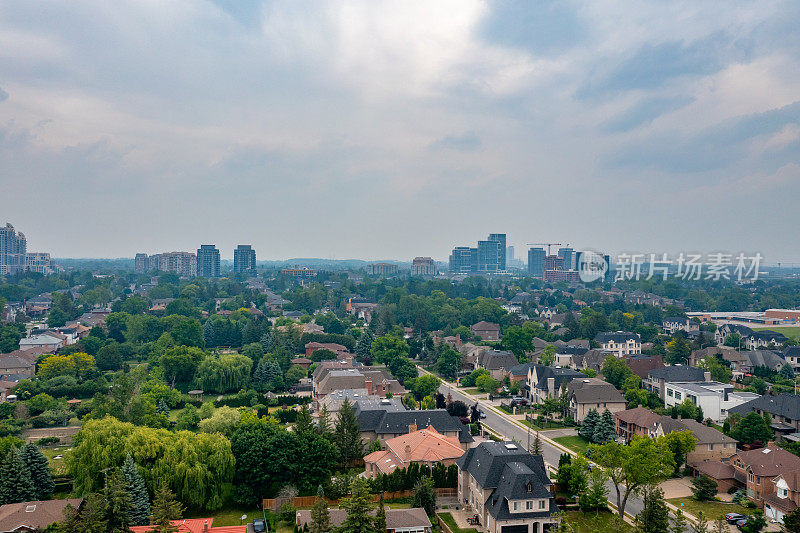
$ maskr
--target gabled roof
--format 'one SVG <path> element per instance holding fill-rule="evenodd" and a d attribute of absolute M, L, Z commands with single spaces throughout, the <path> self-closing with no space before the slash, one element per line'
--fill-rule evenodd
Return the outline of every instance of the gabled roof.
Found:
<path fill-rule="evenodd" d="M 614 413 L 614 417 L 628 424 L 633 424 L 640 427 L 650 427 L 656 424 L 660 420 L 661 416 L 646 408 L 642 407 L 638 407 Z"/>
<path fill-rule="evenodd" d="M 774 396 L 765 395 L 729 409 L 729 413 L 737 413 L 745 415 L 752 411 L 759 410 L 763 412 L 768 412 L 772 415 L 788 418 L 791 420 L 800 420 L 800 396 L 789 393 L 785 393 Z"/>
<path fill-rule="evenodd" d="M 777 352 L 769 350 L 756 350 L 752 351 L 739 352 L 748 360 L 750 366 L 754 367 L 763 366 L 774 369 L 779 366 L 783 366 L 786 362 Z"/>
<path fill-rule="evenodd" d="M 389 411 L 381 409 L 367 410 L 363 411 L 359 409 L 357 413 L 359 426 L 362 432 L 369 431 L 379 434 L 404 434 L 409 432 L 409 426 L 415 426 L 422 429 L 433 425 L 440 432 L 444 433 L 454 431 L 459 431 L 459 442 L 468 443 L 474 441 L 468 429 L 459 419 L 450 415 L 445 409 L 403 411 Z"/>
<path fill-rule="evenodd" d="M 771 446 L 748 451 L 742 451 L 737 453 L 738 458 L 756 475 L 761 476 L 774 477 L 784 473 L 800 471 L 800 457 L 797 456 L 776 446 Z"/>
<path fill-rule="evenodd" d="M 519 361 L 515 355 L 510 351 L 492 350 L 488 350 L 488 351 L 480 353 L 478 357 L 478 365 L 488 370 L 508 369 L 519 365 Z"/>
<path fill-rule="evenodd" d="M 20 530 L 25 526 L 30 529 L 37 530 L 44 530 L 48 525 L 63 520 L 63 510 L 69 505 L 76 509 L 82 504 L 82 498 L 72 499 L 41 501 L 34 501 L 8 504 L 0 506 L 0 531 L 15 531 Z"/>
<path fill-rule="evenodd" d="M 573 379 L 568 386 L 568 394 L 575 399 L 576 403 L 625 403 L 625 397 L 611 384 L 596 378 L 583 378 L 581 379 Z"/>
<path fill-rule="evenodd" d="M 495 331 L 499 332 L 500 328 L 499 324 L 489 322 L 485 321 L 480 321 L 469 327 L 473 331 Z"/>
<path fill-rule="evenodd" d="M 464 453 L 457 437 L 449 437 L 438 432 L 433 425 L 426 428 L 386 440 L 386 448 L 403 462 L 430 461 L 438 462 L 449 459 L 456 459 Z"/>
<path fill-rule="evenodd" d="M 705 381 L 705 371 L 700 368 L 683 365 L 673 365 L 650 370 L 648 374 L 649 379 L 658 380 L 662 379 L 666 382 L 680 382 Z"/>
<path fill-rule="evenodd" d="M 536 388 L 542 390 L 547 390 L 548 382 L 549 377 L 554 379 L 554 391 L 549 391 L 552 392 L 557 391 L 561 388 L 562 384 L 571 382 L 573 379 L 587 377 L 583 373 L 567 368 L 558 368 L 546 366 L 543 366 L 536 369 L 538 381 L 537 380 Z"/>
<path fill-rule="evenodd" d="M 501 476 L 497 489 L 490 494 L 486 502 L 487 511 L 497 520 L 531 518 L 547 516 L 558 511 L 554 501 L 554 495 L 548 488 L 550 481 L 544 470 L 544 466 L 541 456 L 534 456 L 534 465 L 522 462 L 510 462 L 505 464 Z M 512 514 L 509 508 L 509 500 L 550 499 L 549 509 L 545 511 L 534 510 L 522 512 L 518 511 Z M 541 467 L 538 465 L 541 460 Z"/>
<path fill-rule="evenodd" d="M 625 343 L 632 340 L 635 341 L 640 341 L 640 335 L 630 332 L 617 331 L 619 332 L 611 332 L 599 333 L 594 339 L 599 343 L 606 343 L 612 341 L 616 343 Z"/>
<path fill-rule="evenodd" d="M 509 373 L 516 376 L 528 376 L 528 370 L 538 365 L 532 363 L 523 363 L 525 364 L 520 364 L 510 368 L 504 369 Z"/>
<path fill-rule="evenodd" d="M 498 488 L 504 480 L 504 474 L 511 476 L 516 473 L 523 473 L 526 466 L 536 477 L 540 485 L 550 485 L 551 482 L 545 471 L 542 455 L 532 455 L 522 447 L 511 441 L 504 442 L 486 441 L 474 448 L 469 449 L 457 462 L 459 469 L 468 472 L 482 489 Z M 506 472 L 506 466 L 512 463 L 516 464 L 510 472 Z"/>

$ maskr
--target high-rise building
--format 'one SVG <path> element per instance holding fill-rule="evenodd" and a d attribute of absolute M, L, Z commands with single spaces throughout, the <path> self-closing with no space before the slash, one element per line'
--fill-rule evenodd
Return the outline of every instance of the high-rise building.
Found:
<path fill-rule="evenodd" d="M 135 256 L 134 269 L 136 273 L 144 273 L 150 270 L 150 260 L 149 256 L 145 253 L 137 253 Z"/>
<path fill-rule="evenodd" d="M 252 249 L 251 245 L 238 245 L 234 252 L 234 273 L 247 273 L 256 274 L 256 252 Z"/>
<path fill-rule="evenodd" d="M 507 246 L 506 249 L 506 265 L 508 268 L 508 265 L 512 263 L 515 259 L 515 247 L 513 246 Z"/>
<path fill-rule="evenodd" d="M 544 259 L 544 263 L 543 265 L 544 271 L 553 270 L 564 270 L 564 261 L 562 257 L 558 255 L 547 255 Z"/>
<path fill-rule="evenodd" d="M 5 227 L 0 227 L 0 275 L 14 274 L 25 269 L 25 256 L 27 249 L 27 245 L 25 235 L 20 232 L 16 232 L 13 226 L 8 222 Z"/>
<path fill-rule="evenodd" d="M 386 276 L 393 275 L 397 274 L 398 270 L 398 265 L 391 263 L 380 262 L 382 263 L 378 263 L 368 264 L 366 269 L 368 275 L 377 276 Z"/>
<path fill-rule="evenodd" d="M 558 254 L 563 260 L 563 270 L 573 270 L 575 265 L 574 260 L 574 249 L 569 247 L 563 247 L 559 249 Z"/>
<path fill-rule="evenodd" d="M 59 269 L 52 260 L 49 253 L 43 252 L 29 252 L 25 254 L 25 270 L 47 275 L 57 271 Z"/>
<path fill-rule="evenodd" d="M 483 272 L 496 272 L 500 271 L 500 263 L 505 254 L 505 247 L 502 248 L 502 255 L 501 252 L 501 243 L 497 241 L 487 240 L 483 241 L 478 241 L 478 271 Z"/>
<path fill-rule="evenodd" d="M 537 278 L 542 278 L 544 273 L 544 260 L 546 255 L 544 249 L 539 247 L 534 248 L 530 248 L 528 252 L 528 271 L 531 276 Z"/>
<path fill-rule="evenodd" d="M 507 267 L 506 246 L 506 234 L 489 234 L 489 241 L 497 242 L 499 248 L 498 253 L 497 266 L 495 271 L 505 271 Z"/>
<path fill-rule="evenodd" d="M 449 270 L 453 273 L 472 273 L 478 271 L 478 249 L 469 247 L 455 247 L 452 252 L 449 258 Z"/>
<path fill-rule="evenodd" d="M 135 272 L 140 273 L 145 273 L 154 270 L 165 272 L 173 272 L 178 274 L 182 277 L 194 277 L 197 273 L 197 262 L 195 254 L 190 252 L 168 252 L 148 256 L 146 253 L 137 253 L 135 257 Z"/>
<path fill-rule="evenodd" d="M 196 262 L 197 268 L 197 276 L 209 278 L 220 277 L 220 251 L 213 245 L 207 245 L 203 244 L 197 251 Z"/>
<path fill-rule="evenodd" d="M 436 262 L 430 257 L 415 257 L 412 262 L 411 271 L 411 276 L 435 276 L 437 273 Z"/>

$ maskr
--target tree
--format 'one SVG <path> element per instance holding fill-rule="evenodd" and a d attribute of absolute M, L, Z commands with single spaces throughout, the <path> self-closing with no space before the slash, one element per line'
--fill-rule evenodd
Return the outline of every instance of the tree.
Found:
<path fill-rule="evenodd" d="M 673 455 L 675 466 L 674 474 L 678 474 L 686 459 L 688 453 L 694 450 L 697 442 L 696 438 L 691 431 L 685 430 L 683 431 L 676 431 L 665 434 L 661 439 Z"/>
<path fill-rule="evenodd" d="M 150 510 L 149 495 L 146 486 L 135 462 L 130 454 L 128 454 L 123 465 L 121 470 L 124 480 L 124 488 L 130 496 L 132 507 L 131 517 L 133 525 L 147 525 L 150 514 Z"/>
<path fill-rule="evenodd" d="M 761 509 L 756 509 L 753 513 L 749 518 L 747 522 L 741 529 L 742 533 L 760 533 L 766 526 L 766 521 L 764 513 Z"/>
<path fill-rule="evenodd" d="M 328 507 L 328 503 L 322 495 L 318 495 L 318 498 L 312 507 L 310 512 L 311 522 L 309 526 L 309 533 L 327 533 L 331 531 L 330 514 Z"/>
<path fill-rule="evenodd" d="M 669 512 L 663 497 L 663 491 L 654 484 L 649 484 L 644 487 L 642 491 L 643 509 L 635 518 L 635 522 L 637 526 L 637 530 L 643 533 L 666 533 L 669 529 Z"/>
<path fill-rule="evenodd" d="M 554 361 L 557 350 L 554 345 L 547 345 L 539 356 L 539 363 L 543 365 L 547 366 L 551 365 Z"/>
<path fill-rule="evenodd" d="M 239 424 L 242 416 L 240 412 L 236 409 L 228 406 L 223 406 L 215 410 L 212 416 L 199 422 L 198 426 L 201 431 L 207 433 L 220 433 L 229 437 Z"/>
<path fill-rule="evenodd" d="M 672 533 L 683 533 L 687 528 L 688 521 L 683 514 L 682 509 L 677 509 L 674 516 L 670 517 L 671 525 L 670 523 L 669 532 Z"/>
<path fill-rule="evenodd" d="M 354 408 L 346 397 L 340 408 L 339 414 L 334 427 L 334 439 L 339 450 L 341 463 L 345 464 L 362 458 L 364 453 L 360 430 Z"/>
<path fill-rule="evenodd" d="M 727 335 L 723 345 L 736 348 L 740 347 L 742 338 L 740 334 L 734 332 Z"/>
<path fill-rule="evenodd" d="M 645 485 L 670 475 L 674 468 L 674 461 L 672 453 L 665 445 L 650 438 L 642 437 L 635 437 L 628 446 L 623 446 L 613 441 L 601 446 L 595 446 L 591 448 L 591 457 L 596 463 L 604 468 L 614 486 L 617 498 L 617 506 L 619 515 L 623 518 L 626 505 L 630 494 L 638 490 Z"/>
<path fill-rule="evenodd" d="M 308 433 L 313 433 L 315 429 L 313 421 L 308 406 L 304 404 L 301 408 L 299 412 L 293 428 L 296 433 L 300 435 Z"/>
<path fill-rule="evenodd" d="M 740 421 L 736 425 L 731 432 L 731 436 L 743 444 L 751 444 L 755 442 L 768 442 L 772 437 L 772 430 L 766 424 L 763 417 L 759 416 L 757 412 L 750 412 Z"/>
<path fill-rule="evenodd" d="M 262 392 L 271 391 L 282 390 L 284 385 L 282 374 L 280 367 L 276 361 L 268 356 L 264 356 L 260 361 L 253 376 L 253 383 L 257 390 Z"/>
<path fill-rule="evenodd" d="M 592 510 L 597 511 L 605 509 L 608 504 L 608 488 L 606 485 L 607 477 L 600 468 L 595 468 L 588 472 L 588 484 L 587 488 L 579 497 L 578 503 L 582 511 L 586 512 Z"/>
<path fill-rule="evenodd" d="M 383 533 L 387 530 L 386 515 L 383 497 L 382 493 L 374 520 L 374 529 L 375 533 Z"/>
<path fill-rule="evenodd" d="M 414 494 L 412 507 L 417 508 L 423 508 L 429 516 L 433 516 L 435 512 L 436 500 L 436 494 L 433 485 L 433 480 L 429 477 L 421 477 L 415 485 L 413 490 Z"/>
<path fill-rule="evenodd" d="M 791 533 L 795 532 L 800 531 L 800 508 L 796 508 L 790 513 L 785 515 L 783 521 L 783 528 L 786 533 Z"/>
<path fill-rule="evenodd" d="M 0 468 L 0 477 L 3 481 L 0 484 L 0 505 L 36 500 L 36 491 L 31 479 L 30 473 L 23 458 L 21 449 L 16 449 L 8 453 Z"/>
<path fill-rule="evenodd" d="M 589 470 L 588 463 L 585 457 L 578 455 L 572 463 L 570 469 L 570 480 L 568 489 L 569 495 L 570 493 L 574 499 L 585 493 L 588 489 L 588 474 Z"/>
<path fill-rule="evenodd" d="M 341 526 L 338 530 L 342 533 L 374 533 L 374 520 L 370 513 L 374 509 L 369 488 L 369 482 L 365 478 L 357 477 L 352 483 L 350 487 L 350 496 L 341 500 L 338 507 L 347 511 L 347 515 Z"/>
<path fill-rule="evenodd" d="M 168 485 L 165 483 L 160 485 L 155 494 L 153 500 L 152 512 L 155 529 L 150 530 L 160 533 L 168 533 L 175 532 L 179 529 L 171 525 L 171 521 L 181 519 L 183 514 L 184 509 L 182 505 L 176 498 L 175 494 L 170 490 Z"/>
<path fill-rule="evenodd" d="M 118 344 L 113 342 L 103 347 L 95 354 L 95 358 L 97 365 L 100 370 L 110 370 L 115 371 L 121 368 L 123 359 Z"/>
<path fill-rule="evenodd" d="M 701 501 L 713 501 L 716 497 L 718 487 L 715 481 L 706 475 L 701 475 L 692 479 L 691 482 L 693 486 L 692 490 L 694 494 L 694 499 Z"/>
<path fill-rule="evenodd" d="M 242 389 L 249 383 L 252 365 L 252 360 L 248 357 L 238 354 L 223 354 L 218 357 L 210 356 L 203 359 L 198 366 L 195 375 L 195 381 L 199 387 L 205 391 L 223 393 Z"/>
<path fill-rule="evenodd" d="M 571 474 L 571 455 L 567 453 L 563 453 L 560 455 L 557 476 L 557 480 L 559 484 L 563 487 L 568 487 L 569 485 Z"/>
<path fill-rule="evenodd" d="M 355 353 L 359 361 L 370 361 L 372 356 L 372 345 L 374 341 L 374 336 L 370 330 L 366 329 L 359 338 L 355 348 Z"/>
<path fill-rule="evenodd" d="M 540 437 L 538 430 L 535 435 L 534 440 L 529 451 L 533 455 L 542 455 L 542 445 Z"/>
<path fill-rule="evenodd" d="M 307 370 L 300 365 L 296 364 L 290 367 L 287 371 L 285 375 L 285 381 L 289 384 L 293 385 L 299 382 L 303 378 L 307 377 Z"/>
<path fill-rule="evenodd" d="M 600 420 L 600 416 L 595 409 L 590 409 L 584 418 L 578 431 L 579 435 L 588 441 L 593 442 L 594 435 L 596 427 Z"/>
<path fill-rule="evenodd" d="M 673 336 L 672 340 L 667 343 L 666 350 L 666 355 L 665 362 L 671 365 L 678 364 L 685 364 L 688 360 L 691 353 L 691 349 L 685 337 L 681 333 L 677 333 Z"/>
<path fill-rule="evenodd" d="M 696 515 L 696 521 L 690 524 L 692 533 L 709 533 L 709 524 L 706 516 L 703 511 L 699 511 Z"/>
<path fill-rule="evenodd" d="M 622 359 L 612 355 L 610 355 L 604 359 L 601 371 L 604 379 L 615 386 L 616 388 L 621 389 L 624 382 L 627 378 L 633 375 L 632 370 L 625 363 Z"/>
<path fill-rule="evenodd" d="M 166 350 L 160 358 L 160 362 L 164 370 L 164 378 L 174 387 L 176 382 L 186 383 L 192 380 L 198 365 L 205 355 L 198 347 L 178 346 Z"/>
<path fill-rule="evenodd" d="M 615 440 L 616 436 L 614 419 L 610 411 L 606 409 L 598 421 L 595 427 L 592 438 L 591 440 L 596 443 L 603 444 Z"/>
<path fill-rule="evenodd" d="M 33 443 L 27 443 L 22 449 L 21 456 L 28 470 L 36 495 L 36 500 L 45 500 L 54 492 L 55 487 L 50 470 L 48 461 L 37 445 Z"/>
<path fill-rule="evenodd" d="M 708 356 L 698 363 L 698 367 L 702 368 L 710 373 L 712 380 L 718 381 L 724 383 L 729 383 L 732 377 L 732 372 L 730 368 L 724 364 L 722 362 L 718 356 Z"/>
<path fill-rule="evenodd" d="M 437 370 L 441 375 L 455 380 L 458 372 L 461 368 L 461 354 L 456 350 L 447 345 L 445 345 L 437 361 Z"/>

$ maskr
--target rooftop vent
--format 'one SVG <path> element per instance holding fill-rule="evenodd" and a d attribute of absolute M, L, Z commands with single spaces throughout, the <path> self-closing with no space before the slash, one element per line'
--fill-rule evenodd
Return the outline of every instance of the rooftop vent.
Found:
<path fill-rule="evenodd" d="M 29 505 L 25 507 L 25 512 L 29 512 L 27 513 L 34 512 L 36 509 L 36 505 Z"/>
<path fill-rule="evenodd" d="M 517 449 L 517 445 L 513 443 L 507 443 L 506 442 L 505 447 L 510 450 Z"/>
<path fill-rule="evenodd" d="M 772 450 L 768 449 L 770 448 L 766 448 L 762 450 L 763 455 L 764 454 L 767 454 L 771 452 Z"/>

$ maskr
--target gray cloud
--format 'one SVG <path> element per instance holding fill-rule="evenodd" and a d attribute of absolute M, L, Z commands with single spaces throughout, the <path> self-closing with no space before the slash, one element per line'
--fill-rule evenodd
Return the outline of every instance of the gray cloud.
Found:
<path fill-rule="evenodd" d="M 437 140 L 430 144 L 430 149 L 435 150 L 452 150 L 464 152 L 473 152 L 481 148 L 482 142 L 475 132 L 468 132 L 460 135 L 448 135 Z"/>
<path fill-rule="evenodd" d="M 627 132 L 638 127 L 651 124 L 654 120 L 662 115 L 682 108 L 694 102 L 694 98 L 686 96 L 676 96 L 678 97 L 660 98 L 651 98 L 634 105 L 623 112 L 615 116 L 604 122 L 601 126 L 603 130 L 613 133 Z"/>

